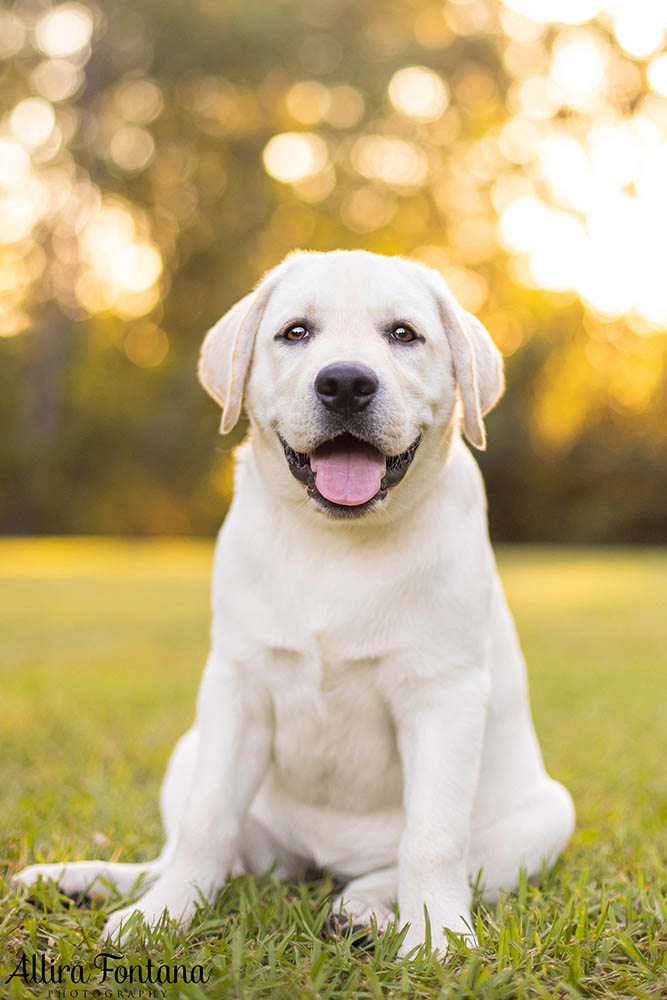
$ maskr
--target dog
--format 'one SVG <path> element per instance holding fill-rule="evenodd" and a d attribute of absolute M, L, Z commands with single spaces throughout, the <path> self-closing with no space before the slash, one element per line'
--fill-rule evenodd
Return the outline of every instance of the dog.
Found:
<path fill-rule="evenodd" d="M 568 791 L 545 772 L 530 714 L 525 667 L 488 538 L 482 476 L 461 434 L 478 450 L 485 447 L 484 417 L 503 392 L 502 358 L 482 324 L 458 304 L 440 274 L 416 261 L 356 251 L 291 254 L 208 331 L 198 369 L 204 387 L 222 407 L 222 434 L 235 427 L 245 398 L 251 434 L 237 452 L 235 494 L 218 539 L 214 560 L 212 646 L 199 692 L 195 723 L 173 750 L 160 796 L 167 843 L 157 860 L 142 864 L 87 862 L 33 865 L 15 877 L 29 887 L 42 878 L 54 880 L 65 894 L 131 893 L 141 875 L 142 897 L 109 918 L 104 933 L 121 940 L 133 913 L 154 926 L 164 913 L 185 924 L 202 901 L 212 901 L 230 873 L 273 871 L 276 878 L 299 879 L 314 867 L 331 872 L 343 887 L 331 907 L 344 923 L 384 930 L 397 918 L 408 927 L 401 950 L 404 955 L 429 940 L 444 955 L 448 929 L 475 943 L 470 921 L 471 883 L 477 879 L 487 900 L 516 887 L 521 868 L 532 876 L 555 861 L 574 829 L 574 808 Z"/>

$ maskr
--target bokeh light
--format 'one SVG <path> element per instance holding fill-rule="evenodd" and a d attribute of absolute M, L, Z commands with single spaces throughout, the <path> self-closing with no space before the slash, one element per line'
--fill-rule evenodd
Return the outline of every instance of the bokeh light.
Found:
<path fill-rule="evenodd" d="M 552 22 L 568 24 L 582 24 L 592 19 L 599 11 L 602 5 L 598 0 L 503 0 L 504 5 L 531 20 L 546 23 Z"/>
<path fill-rule="evenodd" d="M 154 81 L 146 79 L 126 81 L 115 90 L 113 101 L 115 108 L 125 121 L 143 125 L 152 121 L 160 114 L 164 105 L 164 99 L 161 89 Z"/>
<path fill-rule="evenodd" d="M 325 114 L 326 121 L 334 127 L 344 129 L 352 128 L 358 124 L 364 115 L 365 107 L 364 98 L 358 89 L 349 85 L 343 84 L 332 88 L 329 92 L 330 100 L 329 106 Z"/>
<path fill-rule="evenodd" d="M 20 51 L 24 43 L 26 35 L 25 27 L 21 19 L 9 11 L 4 10 L 0 12 L 0 58 L 8 58 Z"/>
<path fill-rule="evenodd" d="M 158 366 L 166 357 L 169 347 L 169 339 L 163 330 L 151 323 L 144 323 L 132 327 L 124 338 L 123 346 L 126 355 L 134 364 L 141 368 L 152 368 Z"/>
<path fill-rule="evenodd" d="M 55 123 L 55 116 L 53 108 L 49 102 L 39 98 L 28 98 L 17 104 L 10 115 L 9 124 L 14 135 L 28 148 L 34 148 L 46 142 L 54 129 Z"/>
<path fill-rule="evenodd" d="M 432 122 L 439 118 L 446 108 L 449 97 L 448 90 L 441 77 L 428 68 L 419 66 L 410 66 L 397 71 L 390 81 L 388 90 L 390 99 L 395 108 L 410 117 L 423 122 Z"/>
<path fill-rule="evenodd" d="M 35 26 L 35 37 L 38 48 L 46 55 L 55 58 L 72 56 L 78 53 L 88 45 L 93 31 L 93 19 L 90 10 L 78 3 L 71 3 L 57 6 L 42 16 Z"/>
<path fill-rule="evenodd" d="M 69 99 L 79 90 L 84 81 L 84 75 L 81 69 L 65 59 L 47 59 L 40 63 L 31 74 L 31 82 L 36 92 L 49 101 L 56 102 Z"/>
<path fill-rule="evenodd" d="M 605 82 L 608 70 L 608 58 L 607 47 L 600 33 L 582 29 L 572 29 L 559 32 L 553 45 L 550 75 L 559 90 L 561 99 L 571 106 L 584 108 L 595 100 Z"/>
<path fill-rule="evenodd" d="M 21 144 L 10 138 L 0 138 L 0 185 L 5 188 L 13 186 L 28 172 L 30 165 L 30 158 L 26 150 Z"/>
<path fill-rule="evenodd" d="M 110 141 L 109 151 L 110 157 L 117 166 L 126 171 L 132 172 L 144 169 L 154 156 L 155 150 L 155 144 L 151 135 L 147 130 L 134 126 L 124 126 L 115 132 Z"/>
<path fill-rule="evenodd" d="M 116 198 L 105 199 L 83 228 L 79 240 L 83 262 L 87 265 L 77 284 L 77 295 L 83 308 L 92 313 L 115 307 L 121 314 L 142 315 L 150 310 L 155 303 L 155 296 L 149 293 L 160 277 L 163 267 L 162 257 L 156 247 L 138 238 L 136 220 L 129 206 Z M 132 299 L 138 292 L 140 297 Z"/>
<path fill-rule="evenodd" d="M 425 180 L 428 168 L 427 158 L 421 149 L 414 144 L 401 139 L 379 135 L 367 135 L 359 138 L 354 145 L 351 154 L 352 164 L 364 177 L 386 183 L 395 187 L 419 187 Z"/>
<path fill-rule="evenodd" d="M 555 291 L 574 291 L 601 319 L 628 318 L 640 333 L 663 329 L 667 323 L 667 288 L 659 276 L 660 232 L 667 218 L 667 194 L 664 183 L 664 151 L 667 147 L 667 107 L 642 103 L 620 110 L 611 103 L 615 78 L 634 95 L 638 85 L 634 71 L 623 72 L 602 27 L 584 24 L 596 13 L 605 14 L 604 26 L 612 29 L 621 48 L 635 58 L 647 58 L 662 44 L 667 20 L 667 10 L 656 4 L 599 4 L 594 11 L 582 3 L 570 13 L 567 5 L 525 4 L 513 1 L 505 4 L 531 20 L 562 21 L 581 26 L 560 28 L 552 42 L 549 76 L 530 76 L 534 66 L 514 55 L 508 66 L 518 80 L 514 99 L 515 115 L 500 133 L 500 147 L 507 159 L 523 168 L 526 185 L 500 206 L 499 239 L 503 246 L 517 256 L 515 272 L 524 284 Z M 667 84 L 659 55 L 647 67 L 647 80 L 657 95 Z M 569 108 L 581 115 L 580 122 L 558 118 L 561 108 Z"/>
<path fill-rule="evenodd" d="M 399 5 L 357 5 L 317 0 L 260 4 L 251 16 L 235 6 L 208 2 L 169 8 L 169 31 L 151 8 L 40 0 L 0 11 L 0 44 L 5 100 L 0 126 L 0 391 L 4 371 L 51 372 L 60 385 L 72 385 L 82 400 L 111 355 L 135 379 L 151 380 L 158 394 L 175 371 L 188 369 L 201 333 L 231 301 L 293 247 L 352 247 L 417 256 L 439 270 L 464 306 L 479 314 L 508 357 L 531 341 L 517 365 L 535 366 L 522 400 L 531 446 L 547 463 L 587 443 L 589 459 L 614 452 L 620 439 L 646 457 L 664 439 L 667 307 L 663 244 L 667 213 L 667 6 L 654 0 L 421 0 Z M 499 416 L 516 463 L 519 435 Z M 30 437 L 19 418 L 16 441 Z"/>
<path fill-rule="evenodd" d="M 619 43 L 625 51 L 635 58 L 646 58 L 655 52 L 662 44 L 664 40 L 667 17 L 663 5 L 652 0 L 639 0 L 641 2 L 621 5 L 614 19 L 614 32 Z"/>
<path fill-rule="evenodd" d="M 667 53 L 663 53 L 652 61 L 647 68 L 647 79 L 652 89 L 658 94 L 663 97 L 667 97 Z"/>
<path fill-rule="evenodd" d="M 317 80 L 304 80 L 293 85 L 287 93 L 285 100 L 287 109 L 294 119 L 306 125 L 312 125 L 322 120 L 330 109 L 332 101 L 330 90 Z"/>
<path fill-rule="evenodd" d="M 323 139 L 316 134 L 288 132 L 273 136 L 267 144 L 263 153 L 263 160 L 268 173 L 277 180 L 286 183 L 295 183 L 313 176 L 321 171 L 326 165 L 328 158 L 327 146 Z"/>

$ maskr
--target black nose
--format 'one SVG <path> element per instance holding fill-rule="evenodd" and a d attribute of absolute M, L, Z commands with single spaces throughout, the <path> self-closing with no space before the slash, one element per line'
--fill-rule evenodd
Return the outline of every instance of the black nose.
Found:
<path fill-rule="evenodd" d="M 327 409 L 345 416 L 361 411 L 368 405 L 379 386 L 378 378 L 370 368 L 359 363 L 339 362 L 328 365 L 319 372 L 315 380 L 315 390 L 320 400 Z"/>

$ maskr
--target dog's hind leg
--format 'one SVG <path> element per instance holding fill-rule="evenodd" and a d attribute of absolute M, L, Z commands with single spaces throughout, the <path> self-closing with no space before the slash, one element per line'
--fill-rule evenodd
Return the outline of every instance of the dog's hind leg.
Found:
<path fill-rule="evenodd" d="M 81 861 L 31 865 L 14 876 L 15 883 L 32 887 L 41 879 L 55 882 L 64 894 L 74 897 L 84 896 L 105 898 L 115 891 L 122 895 L 129 895 L 136 886 L 145 892 L 168 867 L 176 842 L 178 824 L 186 807 L 188 794 L 193 782 L 198 744 L 198 732 L 194 726 L 179 739 L 170 757 L 160 795 L 161 814 L 166 834 L 166 842 L 159 856 L 151 861 L 139 864 L 98 861 Z M 308 869 L 309 861 L 291 852 L 278 842 L 260 821 L 249 815 L 245 820 L 239 843 L 239 854 L 232 868 L 232 874 L 250 873 L 259 874 L 271 871 L 277 879 L 301 879 Z"/>
<path fill-rule="evenodd" d="M 191 729 L 178 741 L 170 759 L 161 792 L 161 812 L 167 836 L 166 844 L 158 858 L 144 863 L 132 863 L 97 861 L 80 861 L 30 865 L 12 878 L 15 884 L 34 887 L 40 879 L 55 882 L 62 893 L 75 898 L 82 896 L 107 898 L 113 892 L 127 896 L 137 887 L 144 891 L 149 888 L 165 868 L 174 845 L 174 840 L 178 818 L 182 813 L 194 770 L 197 738 L 196 730 Z"/>
<path fill-rule="evenodd" d="M 160 856 L 161 858 L 169 854 L 186 806 L 187 798 L 194 779 L 199 739 L 197 727 L 193 726 L 183 734 L 177 742 L 170 757 L 160 791 L 160 807 L 163 824 L 166 834 L 166 844 Z"/>
<path fill-rule="evenodd" d="M 468 867 L 470 878 L 476 880 L 481 869 L 482 897 L 488 901 L 496 901 L 502 890 L 510 892 L 516 889 L 521 868 L 529 877 L 538 875 L 544 863 L 548 868 L 553 864 L 572 834 L 575 822 L 574 809 L 570 795 L 561 784 L 551 779 L 546 779 L 519 808 L 486 827 L 472 830 Z"/>
<path fill-rule="evenodd" d="M 232 875 L 245 873 L 261 875 L 270 871 L 277 880 L 300 879 L 304 877 L 310 862 L 283 846 L 260 820 L 249 813 L 244 822 L 239 840 L 238 854 L 231 871 Z M 175 844 L 177 827 L 185 806 L 185 797 L 193 781 L 198 745 L 198 731 L 194 726 L 184 734 L 176 745 L 169 762 L 160 795 L 161 811 L 167 839 L 164 849 L 155 863 L 161 868 L 166 867 Z"/>

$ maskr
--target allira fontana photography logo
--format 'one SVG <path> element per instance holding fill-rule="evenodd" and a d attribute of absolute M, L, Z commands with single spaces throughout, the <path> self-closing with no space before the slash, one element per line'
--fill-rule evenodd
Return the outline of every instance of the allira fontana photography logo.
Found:
<path fill-rule="evenodd" d="M 99 992 L 99 987 L 157 987 L 180 983 L 187 984 L 206 984 L 211 974 L 202 964 L 168 963 L 156 963 L 147 955 L 140 961 L 126 960 L 124 954 L 102 951 L 88 965 L 74 961 L 66 962 L 59 959 L 48 959 L 44 954 L 28 956 L 24 953 L 17 961 L 13 970 L 5 980 L 5 984 L 17 978 L 25 983 L 72 987 L 64 994 L 52 994 L 80 998 L 107 995 Z M 78 991 L 77 986 L 85 988 Z"/>

